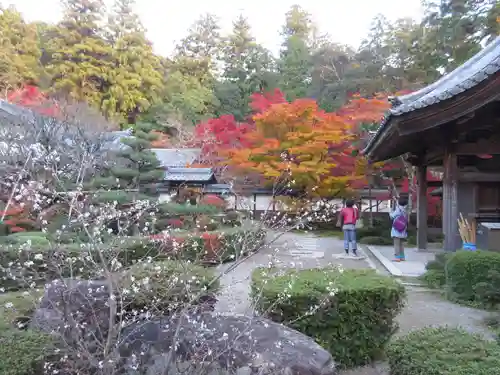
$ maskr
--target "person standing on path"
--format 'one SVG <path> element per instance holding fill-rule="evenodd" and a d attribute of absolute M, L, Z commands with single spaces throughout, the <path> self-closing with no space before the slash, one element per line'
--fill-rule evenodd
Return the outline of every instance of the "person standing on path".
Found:
<path fill-rule="evenodd" d="M 356 223 L 359 218 L 359 212 L 358 208 L 354 204 L 354 200 L 348 199 L 346 202 L 346 206 L 341 210 L 339 218 L 340 218 L 340 225 L 343 231 L 344 237 L 344 247 L 346 255 L 349 255 L 349 245 L 352 244 L 352 252 L 354 256 L 357 256 L 356 228 Z"/>
<path fill-rule="evenodd" d="M 393 238 L 394 246 L 394 261 L 397 262 L 405 261 L 404 243 L 407 237 L 408 221 L 408 216 L 406 211 L 406 207 L 408 203 L 407 199 L 400 197 L 398 200 L 394 211 L 390 212 L 390 217 L 392 220 L 391 237 Z"/>

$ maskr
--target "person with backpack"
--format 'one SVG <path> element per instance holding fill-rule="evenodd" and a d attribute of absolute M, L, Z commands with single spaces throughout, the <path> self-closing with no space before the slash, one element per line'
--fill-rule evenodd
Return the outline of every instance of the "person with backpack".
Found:
<path fill-rule="evenodd" d="M 407 199 L 400 197 L 398 200 L 394 211 L 390 212 L 390 217 L 392 220 L 391 236 L 394 242 L 394 247 L 395 255 L 394 261 L 397 262 L 405 261 L 404 243 L 407 237 L 408 221 L 408 216 L 406 211 L 406 207 L 408 203 Z"/>
<path fill-rule="evenodd" d="M 359 211 L 357 207 L 355 207 L 355 203 L 353 199 L 347 199 L 346 202 L 346 206 L 341 211 L 339 217 L 340 221 L 339 225 L 342 229 L 344 234 L 344 247 L 346 255 L 349 255 L 349 245 L 352 244 L 352 250 L 353 256 L 357 256 L 356 228 L 356 223 L 359 218 Z"/>

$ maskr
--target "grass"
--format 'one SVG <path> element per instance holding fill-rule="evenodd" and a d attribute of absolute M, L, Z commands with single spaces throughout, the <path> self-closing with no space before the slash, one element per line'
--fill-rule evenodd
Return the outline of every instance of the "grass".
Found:
<path fill-rule="evenodd" d="M 29 292 L 23 291 L 11 292 L 0 295 L 0 320 L 6 323 L 11 324 L 16 318 L 30 316 L 37 302 L 43 291 L 37 291 L 33 290 Z"/>

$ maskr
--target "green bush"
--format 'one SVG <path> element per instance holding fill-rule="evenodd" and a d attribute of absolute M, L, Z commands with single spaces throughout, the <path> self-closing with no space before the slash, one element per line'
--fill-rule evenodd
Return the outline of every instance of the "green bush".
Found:
<path fill-rule="evenodd" d="M 43 366 L 48 353 L 53 346 L 50 336 L 37 332 L 29 330 L 23 331 L 7 326 L 0 326 L 0 373 L 3 375 L 35 375 L 44 373 Z"/>
<path fill-rule="evenodd" d="M 15 245 L 21 245 L 26 243 L 30 243 L 33 245 L 38 246 L 49 245 L 50 243 L 47 237 L 47 234 L 43 232 L 18 232 L 9 235 L 3 238 L 2 241 L 3 243 Z"/>
<path fill-rule="evenodd" d="M 474 302 L 489 306 L 493 306 L 500 303 L 500 296 L 493 291 L 499 285 L 498 274 L 500 271 L 500 253 L 488 251 L 459 251 L 450 256 L 447 269 L 447 286 L 453 298 L 461 301 L 470 302 Z"/>
<path fill-rule="evenodd" d="M 413 332 L 406 336 L 391 342 L 388 347 L 387 352 L 391 375 L 498 375 L 500 371 L 500 346 L 494 342 L 486 341 L 480 337 L 458 329 L 448 328 L 428 328 Z"/>
<path fill-rule="evenodd" d="M 343 366 L 348 367 L 369 363 L 381 355 L 386 344 L 396 329 L 395 318 L 402 308 L 405 300 L 405 289 L 401 284 L 391 278 L 382 276 L 371 270 L 348 270 L 340 273 L 337 269 L 320 269 L 280 272 L 274 269 L 256 269 L 252 276 L 252 297 L 259 312 L 264 313 L 272 320 L 289 326 L 313 338 L 326 349 L 330 351 L 334 359 Z"/>
<path fill-rule="evenodd" d="M 130 310 L 155 312 L 165 315 L 169 314 L 185 306 L 188 302 L 195 306 L 201 303 L 210 303 L 211 308 L 215 302 L 215 297 L 220 286 L 212 269 L 184 262 L 174 261 L 161 261 L 149 263 L 143 263 L 133 266 L 123 273 L 121 281 L 121 289 L 126 290 L 140 289 L 139 293 L 132 293 L 129 299 L 125 293 L 125 309 Z"/>
<path fill-rule="evenodd" d="M 215 206 L 211 205 L 193 205 L 173 203 L 163 203 L 158 206 L 158 209 L 161 214 L 176 215 L 196 215 L 207 214 L 205 215 L 215 214 L 221 212 L 221 209 Z"/>
<path fill-rule="evenodd" d="M 174 238 L 157 240 L 147 237 L 116 237 L 114 241 L 101 244 L 61 244 L 45 242 L 41 243 L 34 243 L 29 247 L 20 244 L 3 246 L 0 251 L 0 287 L 7 291 L 13 291 L 25 288 L 30 284 L 41 284 L 57 278 L 81 276 L 87 278 L 94 278 L 102 276 L 104 265 L 108 268 L 127 267 L 144 260 L 167 260 L 172 258 L 197 262 L 206 261 L 207 245 L 206 235 L 217 238 L 218 247 L 210 261 L 216 263 L 233 260 L 245 252 L 251 251 L 259 246 L 265 234 L 262 230 L 231 228 L 226 230 L 193 234 L 186 232 L 175 233 L 175 238 L 179 245 L 174 249 L 173 242 Z"/>
<path fill-rule="evenodd" d="M 245 255 L 250 252 L 257 250 L 262 244 L 265 238 L 265 231 L 261 229 L 250 229 L 246 230 L 239 228 L 232 228 L 224 230 L 203 233 L 186 237 L 181 247 L 181 255 L 182 259 L 194 261 L 205 261 L 216 264 L 233 260 Z"/>
<path fill-rule="evenodd" d="M 358 239 L 361 239 L 365 237 L 383 237 L 390 238 L 390 229 L 386 229 L 381 227 L 372 226 L 374 227 L 366 226 L 365 227 L 357 229 L 356 234 Z"/>
<path fill-rule="evenodd" d="M 424 274 L 420 276 L 420 280 L 427 286 L 430 288 L 437 289 L 442 288 L 446 283 L 446 279 L 445 272 L 440 270 L 434 269 L 430 269 L 432 270 L 427 270 Z"/>
<path fill-rule="evenodd" d="M 18 318 L 22 318 L 30 316 L 35 306 L 36 295 L 26 295 L 19 293 L 9 293 L 0 296 L 0 373 L 3 375 L 35 375 L 43 373 L 42 367 L 47 353 L 53 346 L 53 342 L 49 336 L 38 332 L 29 330 L 27 331 L 19 330 L 15 325 Z"/>
<path fill-rule="evenodd" d="M 393 240 L 390 238 L 385 237 L 369 236 L 365 236 L 367 237 L 363 237 L 358 241 L 360 244 L 375 245 L 384 246 L 388 246 L 393 244 Z"/>

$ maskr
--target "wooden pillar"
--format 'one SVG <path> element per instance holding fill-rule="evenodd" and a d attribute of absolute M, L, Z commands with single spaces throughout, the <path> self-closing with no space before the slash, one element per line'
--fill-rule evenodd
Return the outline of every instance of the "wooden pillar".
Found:
<path fill-rule="evenodd" d="M 458 222 L 457 224 L 458 212 L 457 198 L 458 194 L 458 173 L 457 156 L 451 149 L 446 149 L 444 157 L 444 167 L 443 190 L 443 232 L 445 237 L 444 246 L 445 251 L 454 251 L 462 247 L 459 241 Z"/>
<path fill-rule="evenodd" d="M 428 214 L 427 210 L 428 206 L 427 197 L 427 166 L 419 166 L 417 169 L 417 237 L 417 250 L 427 250 L 428 226 Z"/>

